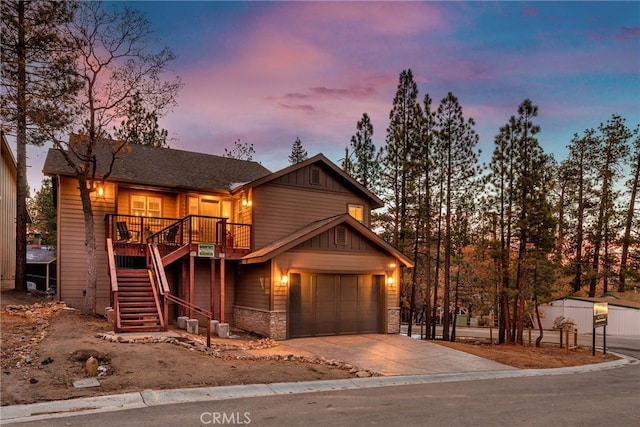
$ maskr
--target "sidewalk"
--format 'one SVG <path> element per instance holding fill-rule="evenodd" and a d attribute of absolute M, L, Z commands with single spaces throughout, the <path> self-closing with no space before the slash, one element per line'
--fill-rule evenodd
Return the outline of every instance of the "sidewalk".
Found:
<path fill-rule="evenodd" d="M 361 368 L 377 372 L 383 375 L 379 377 L 359 378 L 336 380 L 177 389 L 169 390 L 147 390 L 124 394 L 0 407 L 0 424 L 4 425 L 28 420 L 32 421 L 98 412 L 105 412 L 178 403 L 220 400 L 285 394 L 433 383 L 582 373 L 619 367 L 640 362 L 636 359 L 620 355 L 621 359 L 611 362 L 567 368 L 547 369 L 518 369 L 431 343 L 398 335 L 374 335 L 362 335 L 297 339 L 280 342 L 280 354 L 284 347 L 292 353 L 312 355 L 349 362 Z M 273 349 L 252 350 L 253 354 L 269 354 Z"/>

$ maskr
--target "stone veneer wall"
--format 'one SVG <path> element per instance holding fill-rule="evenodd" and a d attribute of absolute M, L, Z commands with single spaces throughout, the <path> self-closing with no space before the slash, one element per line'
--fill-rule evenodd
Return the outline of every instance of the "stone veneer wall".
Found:
<path fill-rule="evenodd" d="M 287 337 L 286 311 L 271 311 L 239 306 L 234 306 L 234 327 L 259 334 L 277 340 L 285 340 Z"/>
<path fill-rule="evenodd" d="M 387 313 L 387 333 L 400 333 L 400 307 L 394 307 L 392 308 L 388 308 Z"/>

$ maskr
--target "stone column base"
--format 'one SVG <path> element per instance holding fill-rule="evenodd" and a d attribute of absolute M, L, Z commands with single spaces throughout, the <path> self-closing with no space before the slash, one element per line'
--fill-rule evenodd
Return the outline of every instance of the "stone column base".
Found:
<path fill-rule="evenodd" d="M 233 315 L 234 323 L 234 327 L 247 331 L 255 333 L 277 340 L 285 340 L 287 337 L 287 319 L 286 311 L 272 311 L 253 308 L 240 306 L 234 306 L 234 311 Z"/>

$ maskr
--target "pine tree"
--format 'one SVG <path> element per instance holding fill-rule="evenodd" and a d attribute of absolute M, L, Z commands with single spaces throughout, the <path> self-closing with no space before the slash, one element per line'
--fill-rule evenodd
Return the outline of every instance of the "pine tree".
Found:
<path fill-rule="evenodd" d="M 621 160 L 628 156 L 629 148 L 627 141 L 631 138 L 632 134 L 625 124 L 625 120 L 620 116 L 614 114 L 610 120 L 599 126 L 600 135 L 599 139 L 600 151 L 596 166 L 599 173 L 598 179 L 600 184 L 599 188 L 600 198 L 594 231 L 593 244 L 592 272 L 589 283 L 589 296 L 594 297 L 596 293 L 596 288 L 601 260 L 600 250 L 606 237 L 606 232 L 610 225 L 611 210 L 613 206 L 613 193 L 612 189 L 616 179 L 620 173 Z"/>
<path fill-rule="evenodd" d="M 411 69 L 401 71 L 398 87 L 393 102 L 393 106 L 389 117 L 390 121 L 387 132 L 384 162 L 384 185 L 388 191 L 385 195 L 389 202 L 389 211 L 393 218 L 391 243 L 403 252 L 407 250 L 407 236 L 414 233 L 408 233 L 408 218 L 410 186 L 412 185 L 415 171 L 411 156 L 414 145 L 418 145 L 420 140 L 421 112 L 420 106 L 417 102 L 418 91 Z"/>
<path fill-rule="evenodd" d="M 291 165 L 296 164 L 308 159 L 308 155 L 307 151 L 303 147 L 300 138 L 297 136 L 292 146 L 292 150 L 289 156 L 289 161 Z"/>
<path fill-rule="evenodd" d="M 381 151 L 376 151 L 376 147 L 372 140 L 374 131 L 370 118 L 367 113 L 363 113 L 362 119 L 358 121 L 356 126 L 357 130 L 356 134 L 352 136 L 350 144 L 354 158 L 352 165 L 353 171 L 352 176 L 365 187 L 376 192 L 380 185 L 380 179 L 382 155 Z"/>
<path fill-rule="evenodd" d="M 114 128 L 114 137 L 119 141 L 142 145 L 157 147 L 167 147 L 168 130 L 159 128 L 158 120 L 159 116 L 158 112 L 148 110 L 139 92 L 136 92 L 132 98 L 127 101 L 126 114 L 121 123 L 119 128 Z"/>
<path fill-rule="evenodd" d="M 624 235 L 622 241 L 622 249 L 619 274 L 618 292 L 625 292 L 626 277 L 628 266 L 629 248 L 632 243 L 632 239 L 631 232 L 633 227 L 637 232 L 640 227 L 635 212 L 635 204 L 637 200 L 640 182 L 640 125 L 635 130 L 635 138 L 632 150 L 632 154 L 630 159 L 631 173 L 631 178 L 627 184 L 630 194 L 625 221 Z"/>
<path fill-rule="evenodd" d="M 2 2 L 1 13 L 1 74 L 3 94 L 0 103 L 3 132 L 8 133 L 15 131 L 17 150 L 16 156 L 17 168 L 16 255 L 15 289 L 26 290 L 26 232 L 28 220 L 26 202 L 28 196 L 26 144 L 40 145 L 47 139 L 41 127 L 60 129 L 70 123 L 72 100 L 80 86 L 74 71 L 75 59 L 63 34 L 62 27 L 71 20 L 75 4 L 70 2 L 36 1 L 22 1 L 8 0 Z"/>
<path fill-rule="evenodd" d="M 594 205 L 592 189 L 595 185 L 594 177 L 595 171 L 594 164 L 597 158 L 597 142 L 594 129 L 587 129 L 582 136 L 575 134 L 568 148 L 569 152 L 567 159 L 561 163 L 562 176 L 566 178 L 566 182 L 569 187 L 568 198 L 569 212 L 575 222 L 572 240 L 572 267 L 574 274 L 574 278 L 572 282 L 573 292 L 580 291 L 584 281 L 585 263 L 584 255 L 585 231 L 585 224 L 589 214 L 589 206 Z"/>
<path fill-rule="evenodd" d="M 475 124 L 473 119 L 465 120 L 462 109 L 456 97 L 450 92 L 441 102 L 436 113 L 438 148 L 439 152 L 437 157 L 441 161 L 440 168 L 445 178 L 443 183 L 444 233 L 444 263 L 443 270 L 444 276 L 443 307 L 445 315 L 443 319 L 443 340 L 449 340 L 449 316 L 451 285 L 452 257 L 457 249 L 453 237 L 454 232 L 452 223 L 455 218 L 455 211 L 464 212 L 461 208 L 468 199 L 473 188 L 473 178 L 479 174 L 478 163 L 478 153 L 475 148 L 479 139 L 473 128 Z"/>

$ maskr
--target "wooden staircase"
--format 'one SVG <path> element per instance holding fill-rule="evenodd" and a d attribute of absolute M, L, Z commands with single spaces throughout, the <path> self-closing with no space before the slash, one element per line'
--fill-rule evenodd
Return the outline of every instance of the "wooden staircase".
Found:
<path fill-rule="evenodd" d="M 117 312 L 120 318 L 116 319 L 118 332 L 141 332 L 160 331 L 164 330 L 163 319 L 158 300 L 151 283 L 148 270 L 144 269 L 122 269 L 117 269 L 118 297 L 118 307 Z"/>

